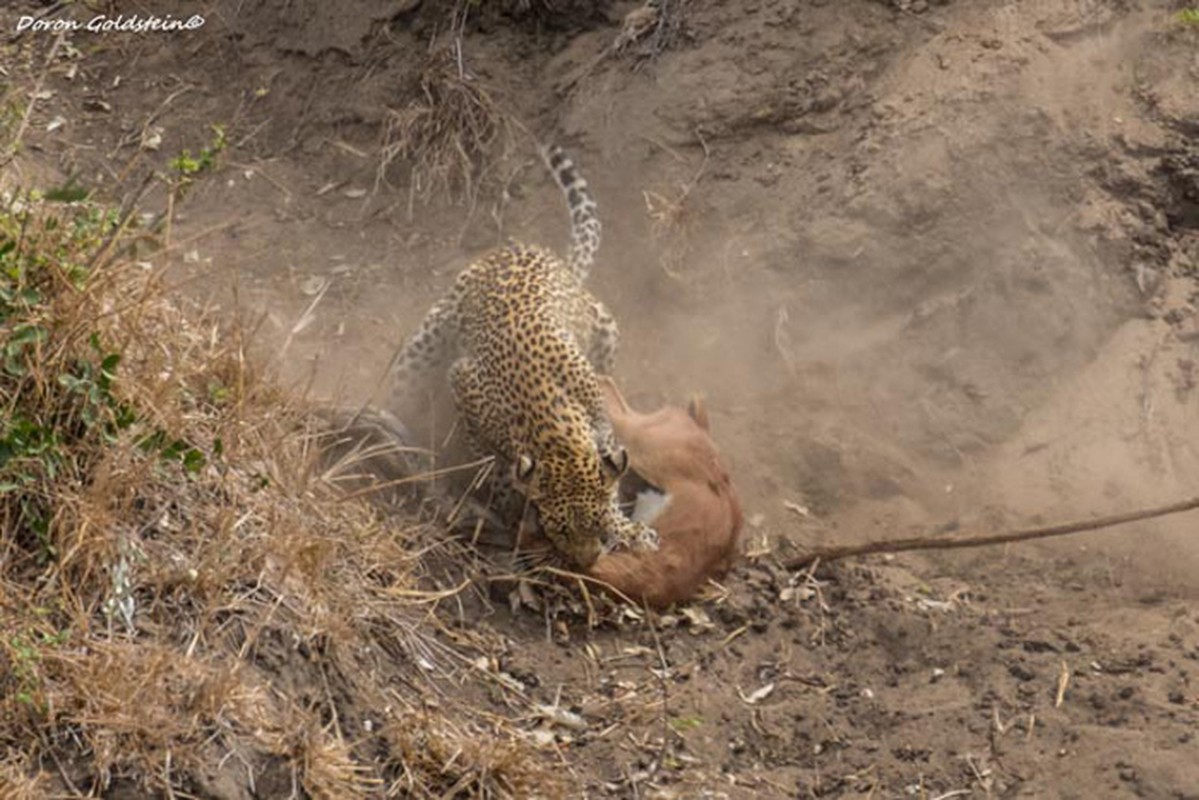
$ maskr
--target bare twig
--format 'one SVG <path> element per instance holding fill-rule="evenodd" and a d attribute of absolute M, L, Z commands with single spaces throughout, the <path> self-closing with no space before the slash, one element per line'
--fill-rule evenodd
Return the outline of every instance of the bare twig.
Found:
<path fill-rule="evenodd" d="M 31 15 L 32 20 L 41 20 L 56 15 L 63 9 L 72 4 L 73 0 L 57 0 L 59 1 Z M 8 37 L 8 42 L 14 42 L 22 36 L 24 32 L 15 32 Z"/>
<path fill-rule="evenodd" d="M 0 157 L 0 167 L 6 166 L 15 157 L 28 126 L 35 105 L 40 97 L 44 83 L 60 47 L 64 40 L 64 34 L 59 34 L 52 44 L 46 57 L 44 65 L 37 78 L 35 84 L 23 111 L 20 121 L 11 141 L 7 143 L 6 150 Z"/>
<path fill-rule="evenodd" d="M 786 569 L 799 569 L 818 559 L 826 561 L 873 554 L 903 552 L 921 550 L 959 549 L 1010 543 L 1082 533 L 1199 509 L 1199 496 L 1164 506 L 1093 519 L 990 535 L 967 535 L 943 537 L 925 536 L 869 542 L 862 544 L 812 548 L 802 555 L 794 557 L 783 562 Z"/>
<path fill-rule="evenodd" d="M 1063 702 L 1070 682 L 1071 674 L 1068 666 L 1064 659 L 1062 661 L 1056 689 L 1054 707 L 1057 708 L 1061 706 Z"/>
<path fill-rule="evenodd" d="M 140 128 L 122 138 L 108 154 L 110 160 L 115 158 L 120 150 L 128 146 L 145 142 L 150 127 L 176 98 L 196 87 L 189 85 L 184 85 L 167 96 L 159 105 L 144 121 Z"/>
<path fill-rule="evenodd" d="M 154 173 L 149 173 L 135 192 L 125 198 L 119 213 L 118 222 L 107 235 L 101 246 L 96 249 L 88 262 L 87 267 L 89 272 L 106 256 L 113 243 L 125 230 L 131 217 L 138 209 L 143 198 L 153 185 L 155 177 Z"/>
<path fill-rule="evenodd" d="M 653 612 L 647 612 L 645 617 L 653 637 L 660 667 L 657 677 L 662 699 L 661 704 L 660 720 L 662 732 L 662 740 L 658 755 L 649 771 L 651 775 L 656 774 L 665 761 L 669 745 L 671 729 L 669 723 L 669 681 L 670 669 L 657 626 L 653 623 Z"/>
<path fill-rule="evenodd" d="M 491 457 L 486 458 L 464 464 L 432 470 L 417 475 L 407 476 L 391 480 L 356 491 L 339 498 L 339 502 L 347 502 L 361 497 L 380 492 L 391 487 L 419 482 L 427 482 L 442 476 L 477 468 L 491 462 Z"/>

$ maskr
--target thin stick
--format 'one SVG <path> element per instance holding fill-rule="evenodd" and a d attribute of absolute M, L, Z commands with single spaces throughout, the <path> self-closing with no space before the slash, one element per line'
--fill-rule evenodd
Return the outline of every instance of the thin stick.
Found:
<path fill-rule="evenodd" d="M 1061 668 L 1057 684 L 1054 706 L 1056 708 L 1061 706 L 1064 700 L 1066 692 L 1070 682 L 1071 674 L 1064 658 L 1061 662 Z"/>
<path fill-rule="evenodd" d="M 28 127 L 32 113 L 40 95 L 47 76 L 53 64 L 58 51 L 64 40 L 64 34 L 60 33 L 55 39 L 48 51 L 43 68 L 39 73 L 28 101 L 25 105 L 16 131 L 6 147 L 7 152 L 0 156 L 0 166 L 5 166 L 15 158 Z M 51 8 L 51 13 L 56 12 L 62 5 Z"/>
<path fill-rule="evenodd" d="M 1124 524 L 1181 513 L 1199 508 L 1199 496 L 1168 505 L 1089 520 L 989 535 L 938 537 L 922 536 L 902 539 L 868 542 L 863 544 L 812 548 L 802 555 L 783 561 L 786 569 L 799 569 L 818 559 L 825 561 L 872 554 L 935 549 L 957 549 L 1010 543 L 1097 530 Z"/>
<path fill-rule="evenodd" d="M 132 216 L 138 209 L 143 198 L 151 188 L 155 177 L 153 173 L 149 173 L 137 190 L 132 194 L 126 197 L 119 212 L 117 224 L 107 235 L 99 248 L 95 250 L 87 265 L 89 272 L 106 256 L 113 243 L 126 229 Z"/>
<path fill-rule="evenodd" d="M 490 462 L 491 457 L 468 463 L 429 471 L 415 475 L 390 480 L 383 483 L 366 487 L 338 498 L 336 502 L 346 502 L 393 487 L 418 482 L 426 482 L 445 475 L 479 467 Z"/>
<path fill-rule="evenodd" d="M 657 774 L 665 762 L 670 741 L 670 731 L 668 706 L 669 698 L 669 690 L 668 677 L 670 673 L 669 663 L 666 657 L 658 629 L 653 620 L 653 611 L 647 611 L 645 618 L 653 637 L 660 665 L 660 671 L 657 677 L 662 698 L 660 718 L 662 730 L 662 741 L 656 759 L 650 766 L 648 771 L 651 778 Z"/>

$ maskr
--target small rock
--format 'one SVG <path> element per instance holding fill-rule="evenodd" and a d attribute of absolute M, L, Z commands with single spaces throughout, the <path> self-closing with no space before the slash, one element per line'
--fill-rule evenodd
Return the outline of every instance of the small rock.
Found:
<path fill-rule="evenodd" d="M 1009 667 L 1009 673 L 1018 680 L 1026 682 L 1032 680 L 1036 677 L 1034 673 L 1022 664 L 1014 664 Z"/>

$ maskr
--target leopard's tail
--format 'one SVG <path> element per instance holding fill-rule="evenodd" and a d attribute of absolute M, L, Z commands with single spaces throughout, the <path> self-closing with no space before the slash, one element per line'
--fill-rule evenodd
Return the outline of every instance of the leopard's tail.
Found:
<path fill-rule="evenodd" d="M 586 280 L 594 262 L 601 238 L 601 225 L 597 211 L 597 206 L 586 181 L 579 173 L 571 159 L 557 145 L 543 148 L 542 155 L 544 160 L 566 199 L 571 220 L 571 244 L 568 252 L 567 267 L 580 283 Z"/>

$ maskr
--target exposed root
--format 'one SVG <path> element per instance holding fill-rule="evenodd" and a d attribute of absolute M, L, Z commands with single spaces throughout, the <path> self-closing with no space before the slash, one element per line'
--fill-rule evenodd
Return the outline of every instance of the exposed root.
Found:
<path fill-rule="evenodd" d="M 634 71 L 656 60 L 663 52 L 676 46 L 689 35 L 685 23 L 685 13 L 689 0 L 647 0 L 643 5 L 629 12 L 624 19 L 621 31 L 612 42 L 580 69 L 555 87 L 559 94 L 569 94 L 601 64 L 608 59 L 627 54 L 632 54 Z"/>
<path fill-rule="evenodd" d="M 690 0 L 649 0 L 643 8 L 653 10 L 644 14 L 648 20 L 640 25 L 626 23 L 622 36 L 633 33 L 631 40 L 623 43 L 621 49 L 631 49 L 636 59 L 635 70 L 645 63 L 654 61 L 665 51 L 677 47 L 688 34 L 686 23 L 686 14 Z M 634 41 L 640 43 L 638 47 L 633 48 Z M 639 33 L 636 28 L 643 28 Z"/>

